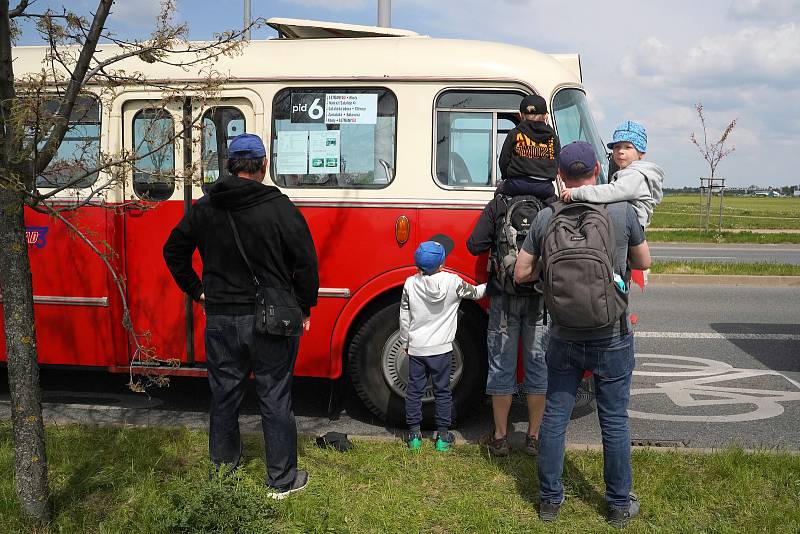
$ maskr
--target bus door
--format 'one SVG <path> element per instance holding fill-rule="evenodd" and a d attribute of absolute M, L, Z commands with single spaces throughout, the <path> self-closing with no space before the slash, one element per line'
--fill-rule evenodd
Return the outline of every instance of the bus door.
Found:
<path fill-rule="evenodd" d="M 165 106 L 146 100 L 132 100 L 123 105 L 123 146 L 138 158 L 126 179 L 124 192 L 125 255 L 128 303 L 133 327 L 142 336 L 141 343 L 152 350 L 154 356 L 160 359 L 178 359 L 186 362 L 186 324 L 184 310 L 184 297 L 173 281 L 163 259 L 162 248 L 170 232 L 181 218 L 184 210 L 184 187 L 175 172 L 181 170 L 184 162 L 183 144 L 177 136 L 181 131 L 183 108 L 179 103 L 171 103 Z M 129 354 L 133 354 L 134 347 L 130 347 Z"/>
<path fill-rule="evenodd" d="M 213 106 L 205 106 L 193 109 L 192 115 L 201 117 L 198 128 L 192 130 L 192 163 L 200 178 L 192 185 L 192 195 L 195 200 L 202 196 L 206 187 L 229 175 L 226 169 L 227 149 L 232 139 L 245 132 L 256 133 L 263 137 L 263 111 L 260 105 L 260 99 L 254 93 L 246 96 L 219 99 Z M 200 305 L 193 305 L 192 310 L 193 318 L 190 335 L 193 340 L 192 347 L 187 349 L 188 354 L 193 354 L 195 362 L 205 362 L 205 349 L 204 336 L 205 316 Z M 202 267 L 199 254 L 195 253 L 193 264 L 196 272 L 201 273 Z"/>

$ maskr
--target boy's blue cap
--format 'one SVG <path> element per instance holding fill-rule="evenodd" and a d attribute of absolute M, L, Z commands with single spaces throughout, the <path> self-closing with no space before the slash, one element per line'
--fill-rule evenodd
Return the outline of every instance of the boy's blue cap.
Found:
<path fill-rule="evenodd" d="M 265 147 L 260 137 L 254 134 L 245 133 L 234 137 L 229 146 L 228 151 L 228 155 L 230 159 L 252 159 L 266 157 L 266 152 Z"/>
<path fill-rule="evenodd" d="M 430 274 L 434 272 L 444 263 L 445 257 L 445 249 L 440 243 L 433 241 L 425 241 L 419 245 L 414 255 L 415 265 L 426 274 Z"/>
<path fill-rule="evenodd" d="M 634 145 L 637 151 L 644 153 L 647 151 L 647 135 L 644 126 L 634 121 L 626 121 L 619 124 L 614 131 L 612 142 L 607 144 L 609 149 L 613 149 L 614 145 L 619 142 L 629 142 Z"/>
<path fill-rule="evenodd" d="M 575 141 L 562 148 L 559 155 L 559 169 L 565 176 L 581 176 L 593 171 L 597 163 L 597 157 L 592 145 L 585 141 Z"/>

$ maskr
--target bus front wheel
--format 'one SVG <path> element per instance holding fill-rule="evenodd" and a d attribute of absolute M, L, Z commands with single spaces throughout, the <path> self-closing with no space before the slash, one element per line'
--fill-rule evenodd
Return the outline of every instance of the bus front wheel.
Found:
<path fill-rule="evenodd" d="M 348 371 L 353 387 L 367 408 L 381 419 L 401 424 L 405 422 L 404 400 L 408 382 L 408 359 L 399 342 L 399 303 L 394 303 L 383 308 L 373 314 L 359 327 L 350 344 L 349 350 Z M 456 338 L 453 345 L 453 364 L 451 369 L 450 384 L 453 395 L 453 418 L 466 414 L 474 403 L 481 399 L 485 383 L 487 360 L 486 356 L 485 321 L 477 310 L 466 308 L 463 304 L 459 312 L 459 320 Z M 434 399 L 430 380 L 423 395 L 423 416 L 425 425 L 432 425 Z"/>

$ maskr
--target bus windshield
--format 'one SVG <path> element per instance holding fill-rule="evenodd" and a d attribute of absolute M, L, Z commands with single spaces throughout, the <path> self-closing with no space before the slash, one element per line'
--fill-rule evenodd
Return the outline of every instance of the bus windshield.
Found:
<path fill-rule="evenodd" d="M 586 97 L 583 91 L 575 88 L 569 88 L 558 91 L 553 99 L 553 115 L 560 142 L 562 147 L 572 142 L 580 140 L 589 142 L 594 146 L 598 159 L 601 164 L 601 172 L 597 183 L 608 183 L 608 161 L 606 149 L 598 133 L 590 113 Z"/>

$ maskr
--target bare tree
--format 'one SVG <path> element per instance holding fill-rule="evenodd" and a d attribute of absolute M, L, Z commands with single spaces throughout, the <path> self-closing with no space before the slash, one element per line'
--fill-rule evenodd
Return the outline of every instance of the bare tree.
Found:
<path fill-rule="evenodd" d="M 732 120 L 724 130 L 719 139 L 713 143 L 709 139 L 709 133 L 702 103 L 697 103 L 695 108 L 700 120 L 702 129 L 702 144 L 693 131 L 690 136 L 690 140 L 698 149 L 709 166 L 710 172 L 710 178 L 701 178 L 700 191 L 701 197 L 700 201 L 701 221 L 706 231 L 708 230 L 708 221 L 710 217 L 711 197 L 715 187 L 720 187 L 719 221 L 718 225 L 720 230 L 722 229 L 723 200 L 724 190 L 724 179 L 716 179 L 716 169 L 720 162 L 726 157 L 735 151 L 735 146 L 725 149 L 725 144 L 735 127 L 738 119 Z M 705 206 L 703 200 L 703 190 L 707 190 Z"/>
<path fill-rule="evenodd" d="M 708 138 L 709 133 L 702 103 L 697 103 L 695 108 L 700 120 L 702 129 L 702 145 L 698 140 L 694 132 L 692 132 L 690 138 L 692 143 L 697 147 L 701 154 L 708 164 L 712 178 L 714 178 L 718 164 L 726 157 L 735 150 L 734 145 L 725 150 L 725 144 L 736 125 L 738 119 L 732 120 L 724 130 L 718 141 L 710 142 Z"/>
<path fill-rule="evenodd" d="M 187 131 L 199 122 L 199 116 L 184 120 L 179 131 L 164 131 L 155 115 L 148 125 L 139 147 L 114 153 L 101 153 L 95 143 L 75 144 L 68 158 L 56 157 L 68 132 L 83 115 L 92 113 L 92 98 L 110 102 L 123 86 L 134 85 L 158 92 L 161 106 L 185 100 L 187 93 L 200 100 L 212 100 L 224 78 L 212 69 L 216 60 L 239 52 L 245 30 L 224 32 L 201 44 L 188 41 L 188 26 L 174 22 L 175 0 L 164 0 L 151 35 L 145 40 L 121 39 L 106 27 L 115 0 L 99 0 L 95 11 L 86 18 L 66 9 L 34 12 L 35 0 L 21 0 L 11 9 L 8 0 L 0 0 L 0 277 L 12 411 L 16 493 L 22 509 L 34 521 L 46 521 L 50 516 L 47 469 L 33 303 L 32 280 L 24 223 L 24 208 L 46 213 L 64 224 L 100 257 L 111 273 L 123 303 L 123 322 L 134 347 L 131 359 L 155 357 L 144 341 L 146 334 L 138 333 L 132 325 L 125 296 L 124 279 L 117 274 L 117 256 L 108 244 L 96 242 L 90 232 L 66 217 L 63 212 L 95 204 L 132 172 L 157 181 L 164 166 L 164 146 L 179 137 L 190 141 Z M 40 72 L 14 77 L 14 46 L 22 30 L 21 21 L 31 21 L 47 49 Z M 149 80 L 143 73 L 129 69 L 133 61 L 166 64 L 203 74 L 199 79 L 184 83 Z M 62 191 L 80 188 L 80 192 L 70 204 L 48 202 Z M 192 173 L 190 169 L 179 177 L 186 186 L 191 185 Z M 260 18 L 252 25 L 261 26 Z"/>

